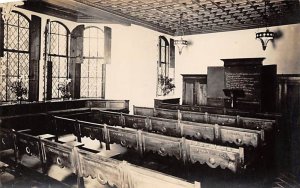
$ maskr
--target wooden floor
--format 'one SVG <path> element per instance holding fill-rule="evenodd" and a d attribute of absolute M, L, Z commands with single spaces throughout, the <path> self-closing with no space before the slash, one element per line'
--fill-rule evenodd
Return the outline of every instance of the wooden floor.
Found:
<path fill-rule="evenodd" d="M 135 151 L 129 150 L 113 143 L 110 150 L 105 150 L 105 147 L 100 145 L 99 141 L 93 141 L 87 138 L 83 138 L 83 141 L 87 147 L 100 150 L 100 155 L 114 158 L 120 160 L 125 160 L 131 163 L 172 175 L 191 181 L 200 181 L 203 188 L 223 188 L 227 187 L 236 188 L 246 188 L 250 187 L 261 188 L 279 187 L 290 188 L 300 187 L 300 184 L 296 181 L 296 177 L 291 174 L 291 173 L 283 171 L 276 172 L 276 170 L 269 167 L 267 168 L 261 168 L 253 170 L 249 169 L 243 174 L 233 174 L 231 171 L 218 168 L 216 169 L 212 169 L 205 165 L 196 164 L 194 165 L 184 165 L 174 158 L 168 157 L 161 157 L 152 153 L 147 153 L 142 159 Z M 61 168 L 55 165 L 50 168 L 48 172 L 48 176 L 44 176 L 36 172 L 41 172 L 39 161 L 26 156 L 24 156 L 21 161 L 22 165 L 35 170 L 31 170 L 22 167 L 17 170 L 11 165 L 5 168 L 2 166 L 2 171 L 0 176 L 2 187 L 76 187 L 76 176 L 66 168 Z M 94 187 L 107 188 L 108 186 L 100 185 L 96 180 L 89 178 L 84 179 L 86 187 Z M 7 151 L 1 153 L 1 161 L 12 159 L 13 153 L 12 151 Z M 72 135 L 61 139 L 68 140 L 76 139 Z"/>

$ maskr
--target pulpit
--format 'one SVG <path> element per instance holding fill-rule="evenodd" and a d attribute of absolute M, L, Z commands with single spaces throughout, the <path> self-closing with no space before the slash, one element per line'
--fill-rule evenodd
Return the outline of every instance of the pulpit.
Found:
<path fill-rule="evenodd" d="M 223 89 L 223 91 L 225 95 L 226 96 L 230 98 L 230 108 L 236 108 L 236 106 L 237 98 L 241 98 L 245 96 L 244 91 L 241 89 Z"/>

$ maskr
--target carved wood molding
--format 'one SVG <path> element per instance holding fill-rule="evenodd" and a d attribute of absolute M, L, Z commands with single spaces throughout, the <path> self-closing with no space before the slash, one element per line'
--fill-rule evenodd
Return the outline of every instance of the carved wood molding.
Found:
<path fill-rule="evenodd" d="M 82 148 L 77 148 L 78 144 L 68 143 L 63 144 L 37 136 L 33 136 L 23 132 L 10 131 L 2 128 L 0 128 L 1 137 L 4 134 L 14 140 L 14 146 L 17 160 L 20 156 L 20 154 L 27 154 L 28 156 L 37 157 L 42 161 L 43 172 L 46 172 L 45 167 L 55 164 L 63 168 L 65 167 L 69 169 L 80 178 L 83 177 L 89 177 L 96 178 L 99 183 L 104 185 L 107 184 L 113 187 L 114 186 L 121 188 L 130 188 L 149 187 L 153 186 L 153 182 L 155 182 L 157 186 L 162 187 L 187 188 L 199 188 L 201 187 L 199 182 L 190 183 L 178 178 L 130 164 L 124 161 L 120 161 L 104 157 Z"/>
<path fill-rule="evenodd" d="M 210 166 L 212 158 L 214 159 L 218 159 L 214 164 L 221 167 L 228 168 L 234 172 L 242 169 L 244 164 L 244 154 L 245 153 L 241 152 L 242 148 L 238 149 L 211 144 L 188 140 L 184 138 L 178 138 L 161 135 L 142 131 L 129 128 L 124 129 L 120 127 L 115 127 L 104 124 L 88 123 L 90 122 L 81 121 L 55 116 L 56 122 L 60 122 L 61 126 L 70 124 L 69 122 L 77 123 L 81 123 L 81 129 L 86 126 L 92 126 L 101 128 L 103 137 L 100 141 L 105 141 L 107 149 L 110 149 L 109 145 L 112 143 L 117 143 L 123 146 L 123 147 L 132 148 L 138 151 L 141 156 L 146 152 L 152 152 L 162 156 L 172 156 L 185 163 L 189 161 L 193 162 L 197 161 L 203 164 L 204 162 Z M 232 155 L 228 153 L 234 153 L 236 157 L 229 161 L 229 159 L 222 159 L 221 161 L 220 155 Z M 209 153 L 210 158 L 206 157 L 207 155 L 207 151 L 211 151 L 209 150 L 214 150 Z M 195 148 L 198 152 L 194 152 L 194 150 L 188 150 L 191 148 Z M 113 113 L 108 115 L 113 118 L 112 114 L 116 114 L 118 113 Z M 93 129 L 84 129 L 87 131 Z M 120 113 L 118 117 L 121 117 Z M 224 163 L 225 165 L 221 165 Z"/>
<path fill-rule="evenodd" d="M 242 145 L 255 147 L 261 147 L 266 141 L 264 137 L 264 130 L 254 130 L 242 128 L 237 128 L 228 126 L 224 126 L 215 124 L 215 125 L 204 123 L 200 123 L 185 121 L 176 120 L 154 117 L 150 117 L 117 113 L 115 112 L 100 111 L 97 113 L 98 117 L 99 123 L 105 123 L 109 125 L 116 126 L 127 127 L 141 130 L 151 132 L 156 132 L 162 134 L 171 136 L 191 138 L 200 141 L 207 140 L 211 142 L 221 142 L 225 144 L 228 143 L 234 144 L 238 146 L 242 146 Z M 225 123 L 225 117 L 220 120 L 216 120 L 220 123 L 223 119 Z M 206 120 L 209 114 L 205 114 L 206 117 L 201 118 Z M 229 122 L 235 125 L 236 120 Z M 175 117 L 175 111 L 170 111 Z M 189 117 L 194 118 L 192 115 Z"/>

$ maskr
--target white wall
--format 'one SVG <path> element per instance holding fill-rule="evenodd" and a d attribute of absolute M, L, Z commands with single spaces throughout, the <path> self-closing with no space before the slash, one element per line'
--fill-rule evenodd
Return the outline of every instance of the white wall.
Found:
<path fill-rule="evenodd" d="M 157 71 L 158 49 L 157 45 L 158 43 L 158 38 L 161 34 L 157 32 L 135 25 L 130 26 L 110 25 L 112 29 L 112 63 L 107 65 L 107 81 L 106 98 L 121 99 L 129 99 L 131 105 L 148 106 L 153 106 L 153 100 L 156 96 L 156 83 Z"/>
<path fill-rule="evenodd" d="M 182 55 L 176 54 L 176 91 L 175 89 L 176 96 L 182 97 L 182 76 L 179 74 L 207 74 L 207 66 L 223 66 L 223 62 L 219 59 L 234 58 L 264 57 L 266 58 L 263 62 L 264 65 L 271 64 L 277 64 L 277 74 L 300 74 L 300 24 L 296 24 L 292 25 L 288 25 L 268 28 L 272 31 L 282 33 L 282 37 L 275 41 L 275 48 L 270 42 L 268 45 L 266 51 L 263 51 L 260 41 L 255 39 L 255 33 L 266 29 L 255 29 L 206 34 L 192 35 L 183 38 L 193 43 L 191 45 L 183 49 Z"/>

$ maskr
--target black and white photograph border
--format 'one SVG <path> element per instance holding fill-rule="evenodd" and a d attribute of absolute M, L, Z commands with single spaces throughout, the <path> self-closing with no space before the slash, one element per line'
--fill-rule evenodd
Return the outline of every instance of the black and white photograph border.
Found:
<path fill-rule="evenodd" d="M 143 187 L 202 188 L 236 187 L 241 188 L 293 188 L 300 187 L 300 74 L 300 0 L 294 0 L 6 0 L 0 0 L 0 187 L 96 187 L 139 188 Z"/>

